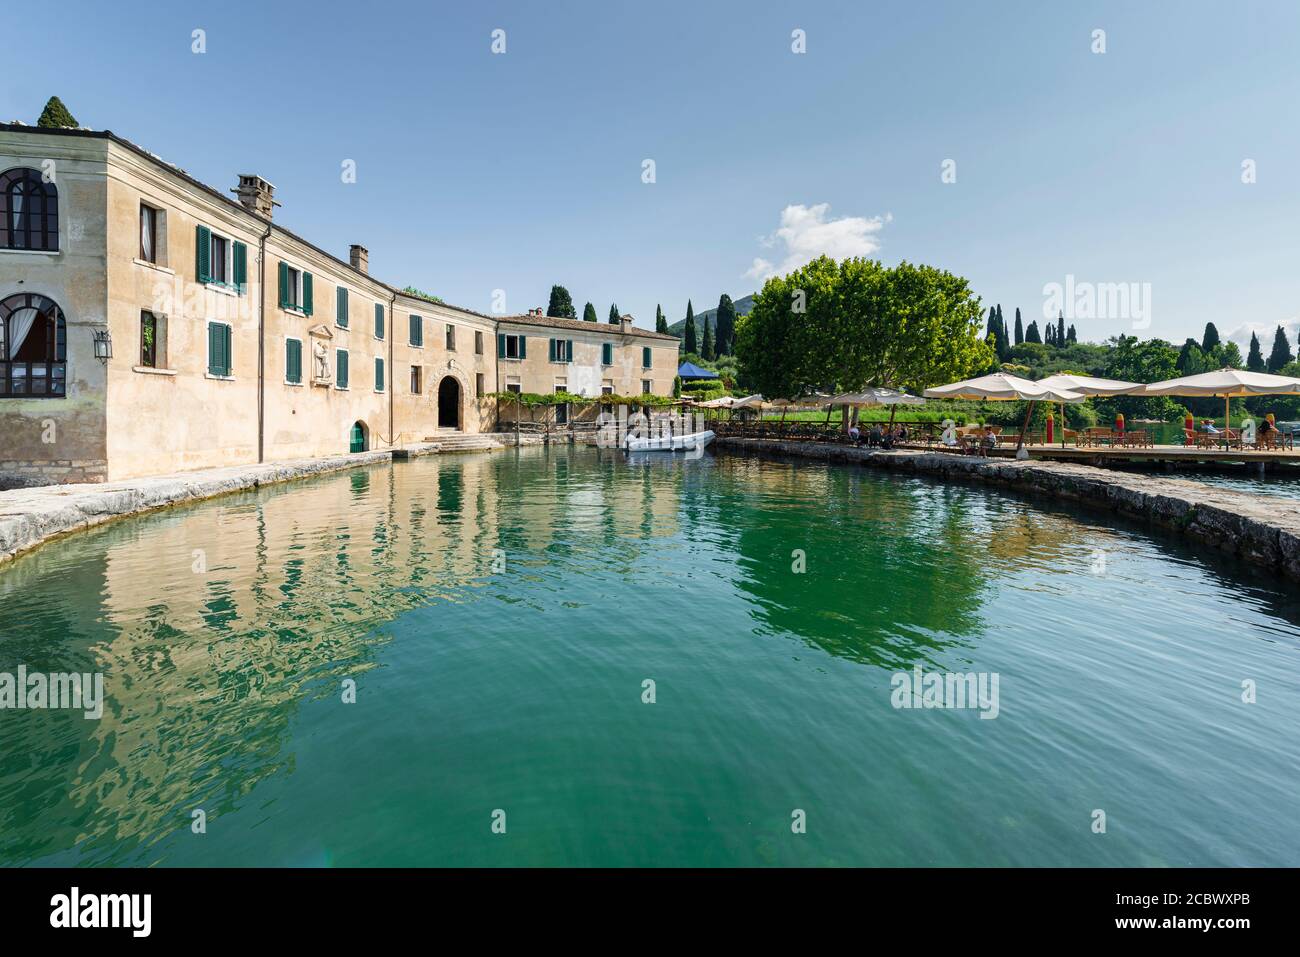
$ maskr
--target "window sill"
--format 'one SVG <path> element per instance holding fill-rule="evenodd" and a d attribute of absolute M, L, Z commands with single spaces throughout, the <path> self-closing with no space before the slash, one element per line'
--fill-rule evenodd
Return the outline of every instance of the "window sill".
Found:
<path fill-rule="evenodd" d="M 418 349 L 423 350 L 424 347 L 422 343 L 421 344 L 413 343 L 408 343 L 408 346 L 413 349 Z"/>
<path fill-rule="evenodd" d="M 150 262 L 136 257 L 133 262 L 137 265 L 164 273 L 168 275 L 175 276 L 175 270 L 159 264 Z"/>
<path fill-rule="evenodd" d="M 347 386 L 343 386 L 335 385 L 334 388 L 337 391 L 350 391 L 350 388 Z"/>
<path fill-rule="evenodd" d="M 302 318 L 309 318 L 308 314 L 299 308 L 288 306 L 281 306 L 282 309 L 285 313 Z"/>
<path fill-rule="evenodd" d="M 151 375 L 172 376 L 177 375 L 177 370 L 136 365 L 132 367 L 132 371 L 139 373 Z"/>
<path fill-rule="evenodd" d="M 232 375 L 223 376 L 219 375 L 215 375 L 209 372 L 205 372 L 203 376 L 207 379 L 219 381 L 235 381 L 235 377 Z"/>
<path fill-rule="evenodd" d="M 288 386 L 300 388 L 304 387 L 304 383 L 300 381 L 298 382 L 293 382 L 285 379 L 284 384 Z"/>
<path fill-rule="evenodd" d="M 12 248 L 0 248 L 0 253 L 6 253 L 26 255 L 56 256 L 60 254 L 60 250 L 35 250 Z"/>
<path fill-rule="evenodd" d="M 224 284 L 213 282 L 204 283 L 204 288 L 222 295 L 238 298 L 239 293 L 232 287 Z"/>
<path fill-rule="evenodd" d="M 385 390 L 381 389 L 374 389 L 373 392 L 380 395 L 385 394 Z"/>
<path fill-rule="evenodd" d="M 339 329 L 345 331 L 350 331 L 350 327 L 346 324 L 341 324 L 335 321 L 334 328 Z"/>

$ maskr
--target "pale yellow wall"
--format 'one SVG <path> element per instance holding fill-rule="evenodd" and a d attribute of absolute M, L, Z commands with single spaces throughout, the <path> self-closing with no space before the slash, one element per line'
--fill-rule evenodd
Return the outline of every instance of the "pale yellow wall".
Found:
<path fill-rule="evenodd" d="M 0 483 L 103 480 L 106 467 L 105 412 L 106 369 L 93 355 L 93 331 L 104 328 L 106 309 L 105 272 L 105 168 L 108 140 L 0 131 L 0 173 L 16 166 L 50 171 L 59 194 L 59 252 L 52 253 L 0 250 L 0 299 L 19 292 L 39 293 L 58 303 L 65 317 L 67 350 L 66 396 L 61 398 L 0 398 Z"/>
<path fill-rule="evenodd" d="M 623 331 L 618 327 L 603 323 L 590 323 L 591 330 L 568 327 L 550 329 L 532 324 L 512 323 L 507 319 L 500 322 L 498 331 L 510 335 L 527 335 L 528 341 L 525 360 L 498 359 L 499 373 L 503 383 L 510 377 L 519 377 L 523 392 L 550 393 L 556 391 L 556 379 L 566 379 L 568 391 L 576 395 L 598 396 L 603 384 L 611 384 L 614 392 L 621 395 L 641 395 L 643 380 L 651 380 L 653 394 L 670 395 L 676 373 L 678 349 L 677 340 L 667 340 Z M 551 338 L 572 340 L 574 344 L 572 363 L 551 362 L 548 342 Z M 602 364 L 602 343 L 613 343 L 613 363 L 608 366 Z M 652 348 L 652 365 L 650 369 L 643 368 L 642 347 Z"/>

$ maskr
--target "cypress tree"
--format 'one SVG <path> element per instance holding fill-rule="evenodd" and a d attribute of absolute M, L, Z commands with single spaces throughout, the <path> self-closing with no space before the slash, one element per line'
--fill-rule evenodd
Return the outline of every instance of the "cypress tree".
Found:
<path fill-rule="evenodd" d="M 1018 346 L 1024 342 L 1024 330 L 1018 306 L 1015 312 L 1014 337 L 1014 344 Z"/>
<path fill-rule="evenodd" d="M 720 298 L 717 310 L 715 349 L 718 357 L 734 354 L 734 340 L 736 313 L 733 301 L 729 295 L 724 293 Z"/>
<path fill-rule="evenodd" d="M 76 128 L 80 125 L 63 103 L 57 96 L 50 96 L 37 122 L 37 126 L 43 128 Z"/>
<path fill-rule="evenodd" d="M 618 308 L 616 304 L 611 304 L 610 310 L 608 318 L 608 323 L 612 325 L 619 325 L 621 317 Z"/>
<path fill-rule="evenodd" d="M 704 319 L 704 326 L 702 350 L 701 354 L 703 359 L 710 361 L 715 360 L 714 339 L 709 318 Z"/>
<path fill-rule="evenodd" d="M 1209 355 L 1213 349 L 1219 345 L 1221 341 L 1217 328 L 1213 322 L 1207 322 L 1205 328 L 1201 345 L 1202 352 Z"/>
<path fill-rule="evenodd" d="M 1056 346 L 1056 329 L 1054 325 L 1048 322 L 1044 327 L 1045 344 L 1049 346 Z"/>
<path fill-rule="evenodd" d="M 1042 344 L 1042 337 L 1036 320 L 1031 322 L 1025 333 L 1025 342 L 1030 343 Z"/>
<path fill-rule="evenodd" d="M 570 294 L 565 287 L 553 284 L 546 313 L 547 317 L 577 319 Z"/>
<path fill-rule="evenodd" d="M 1054 342 L 1057 347 L 1063 347 L 1065 343 L 1066 333 L 1063 312 L 1060 312 L 1058 319 L 1056 333 L 1054 337 Z"/>
<path fill-rule="evenodd" d="M 655 327 L 657 333 L 666 333 L 668 325 L 666 318 L 662 311 L 661 305 L 657 304 L 656 309 L 656 323 Z"/>
<path fill-rule="evenodd" d="M 597 323 L 598 319 L 596 312 L 592 303 L 588 302 L 584 306 L 583 320 L 589 322 Z"/>
<path fill-rule="evenodd" d="M 697 341 L 693 307 L 689 299 L 684 332 L 684 352 L 694 354 L 697 352 Z"/>
<path fill-rule="evenodd" d="M 1266 371 L 1266 367 L 1257 334 L 1252 333 L 1246 366 L 1249 371 L 1258 372 Z"/>
<path fill-rule="evenodd" d="M 1072 323 L 1069 327 L 1067 335 L 1067 341 L 1069 344 L 1073 344 L 1077 343 L 1077 335 L 1075 327 Z"/>
<path fill-rule="evenodd" d="M 1267 365 L 1268 372 L 1275 373 L 1294 360 L 1289 341 L 1283 326 L 1278 325 L 1272 349 Z"/>

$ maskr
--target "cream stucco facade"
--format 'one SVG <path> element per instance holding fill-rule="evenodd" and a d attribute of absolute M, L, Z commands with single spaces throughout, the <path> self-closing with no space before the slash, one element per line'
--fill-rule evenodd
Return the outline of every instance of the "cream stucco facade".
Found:
<path fill-rule="evenodd" d="M 273 223 L 270 184 L 242 174 L 238 202 L 111 133 L 0 125 L 0 172 L 27 175 L 26 189 L 57 196 L 57 235 L 39 249 L 40 240 L 0 230 L 0 334 L 10 313 L 12 356 L 0 338 L 0 367 L 21 370 L 0 381 L 0 484 L 114 480 L 201 468 L 337 454 L 358 446 L 379 449 L 427 441 L 449 431 L 476 433 L 497 428 L 498 403 L 488 395 L 511 388 L 529 392 L 669 394 L 677 366 L 678 340 L 624 323 L 618 326 L 525 316 L 492 316 L 414 296 L 369 276 L 367 251 L 355 246 L 346 262 Z M 0 213 L 18 223 L 33 200 L 10 196 Z M 111 341 L 111 357 L 97 359 L 95 338 Z M 573 343 L 553 361 L 550 339 Z"/>

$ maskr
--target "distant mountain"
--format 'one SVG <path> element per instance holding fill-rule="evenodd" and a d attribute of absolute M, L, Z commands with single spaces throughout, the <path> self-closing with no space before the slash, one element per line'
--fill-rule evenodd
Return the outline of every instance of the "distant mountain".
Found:
<path fill-rule="evenodd" d="M 702 342 L 705 318 L 707 318 L 716 331 L 716 307 L 702 312 L 695 312 L 697 342 Z M 752 310 L 755 294 L 750 294 L 737 299 L 733 300 L 737 316 L 746 315 Z M 685 318 L 669 325 L 668 332 L 680 338 L 684 336 L 685 324 Z"/>

